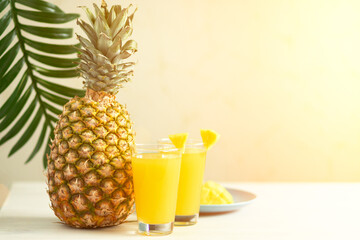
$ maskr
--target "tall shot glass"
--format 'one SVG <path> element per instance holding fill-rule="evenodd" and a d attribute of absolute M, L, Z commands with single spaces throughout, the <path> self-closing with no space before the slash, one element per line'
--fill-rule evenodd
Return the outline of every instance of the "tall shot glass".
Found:
<path fill-rule="evenodd" d="M 179 177 L 180 172 L 181 154 L 179 150 L 174 147 L 146 144 L 137 144 L 135 153 L 132 158 L 132 163 L 134 179 L 135 201 L 138 221 L 139 233 L 146 235 L 163 235 L 170 234 L 173 230 L 175 215 Z"/>
<path fill-rule="evenodd" d="M 184 153 L 182 155 L 180 175 L 176 210 L 175 223 L 176 226 L 183 226 L 196 224 L 199 214 L 201 189 L 203 181 L 204 169 L 205 169 L 206 153 L 207 152 L 201 140 L 194 140 L 190 139 L 186 144 Z M 172 144 L 170 140 L 166 138 L 158 140 L 159 144 L 166 145 L 170 145 Z"/>

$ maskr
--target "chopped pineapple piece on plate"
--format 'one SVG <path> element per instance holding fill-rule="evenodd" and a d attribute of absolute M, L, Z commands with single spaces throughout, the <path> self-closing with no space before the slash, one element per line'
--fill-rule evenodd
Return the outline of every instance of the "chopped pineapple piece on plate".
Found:
<path fill-rule="evenodd" d="M 200 214 L 228 212 L 237 210 L 246 205 L 251 203 L 256 197 L 256 195 L 252 193 L 246 191 L 235 189 L 230 188 L 226 188 L 219 184 L 211 181 L 205 183 L 202 189 L 201 196 Z"/>
<path fill-rule="evenodd" d="M 212 181 L 208 181 L 203 185 L 201 193 L 201 198 L 200 203 L 204 205 L 219 204 L 229 204 L 234 202 L 232 196 L 222 185 Z"/>

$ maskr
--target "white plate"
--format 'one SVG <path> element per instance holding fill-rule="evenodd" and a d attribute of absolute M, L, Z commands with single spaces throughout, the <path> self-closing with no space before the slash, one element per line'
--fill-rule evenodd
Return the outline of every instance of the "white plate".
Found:
<path fill-rule="evenodd" d="M 228 188 L 225 188 L 231 193 L 232 197 L 233 195 L 234 203 L 230 204 L 207 205 L 200 205 L 200 213 L 213 213 L 226 212 L 238 210 L 240 208 L 252 202 L 256 197 L 256 195 L 252 193 L 240 190 Z"/>

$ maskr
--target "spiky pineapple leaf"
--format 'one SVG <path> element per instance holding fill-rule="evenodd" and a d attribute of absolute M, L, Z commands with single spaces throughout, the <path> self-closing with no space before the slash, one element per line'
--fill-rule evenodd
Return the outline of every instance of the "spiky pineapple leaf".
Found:
<path fill-rule="evenodd" d="M 61 114 L 61 106 L 67 102 L 74 95 L 83 96 L 85 91 L 64 86 L 53 82 L 52 78 L 70 78 L 79 76 L 77 69 L 79 59 L 63 55 L 70 54 L 75 54 L 80 46 L 78 43 L 65 45 L 46 43 L 46 39 L 42 41 L 38 38 L 63 39 L 73 38 L 73 29 L 57 26 L 74 20 L 80 15 L 64 13 L 58 6 L 43 0 L 0 0 L 0 95 L 12 84 L 17 85 L 7 99 L 0 98 L 0 146 L 16 136 L 22 131 L 22 134 L 10 149 L 9 156 L 13 155 L 25 145 L 29 143 L 30 138 L 35 134 L 37 128 L 42 128 L 33 150 L 28 157 L 25 163 L 31 161 L 46 143 L 46 147 L 43 156 L 43 164 L 46 168 L 47 160 L 46 156 L 50 151 L 49 145 L 53 136 L 54 125 L 58 119 L 54 116 Z M 21 22 L 23 18 L 40 23 L 35 25 L 28 25 Z M 47 24 L 57 24 L 52 27 Z M 40 25 L 45 22 L 47 26 Z"/>

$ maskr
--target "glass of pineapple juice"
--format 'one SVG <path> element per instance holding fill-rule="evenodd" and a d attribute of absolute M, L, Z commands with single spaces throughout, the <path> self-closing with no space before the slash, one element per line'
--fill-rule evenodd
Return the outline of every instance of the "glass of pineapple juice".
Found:
<path fill-rule="evenodd" d="M 180 226 L 191 225 L 196 224 L 199 215 L 200 203 L 201 189 L 203 181 L 203 177 L 205 168 L 206 152 L 207 152 L 201 140 L 195 140 L 189 139 L 185 146 L 185 150 L 182 156 L 177 201 L 175 221 L 175 225 Z M 168 145 L 172 144 L 170 140 L 165 138 L 158 140 L 160 144 Z"/>
<path fill-rule="evenodd" d="M 136 210 L 138 221 L 139 233 L 146 235 L 166 235 L 172 232 L 174 223 L 176 206 L 177 194 L 180 173 L 181 153 L 179 150 L 172 146 L 161 147 L 159 144 L 137 144 L 135 153 L 132 157 L 132 164 L 134 180 L 135 202 Z"/>

